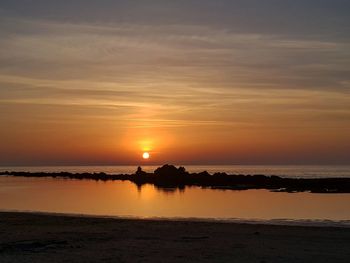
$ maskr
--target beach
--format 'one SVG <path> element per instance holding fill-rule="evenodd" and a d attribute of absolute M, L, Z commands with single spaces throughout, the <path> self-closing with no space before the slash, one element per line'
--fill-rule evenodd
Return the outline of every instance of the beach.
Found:
<path fill-rule="evenodd" d="M 21 262 L 262 262 L 350 262 L 350 228 L 332 227 L 298 226 L 251 224 L 208 221 L 137 219 L 124 219 L 32 213 L 6 212 L 0 212 L 0 263 Z"/>

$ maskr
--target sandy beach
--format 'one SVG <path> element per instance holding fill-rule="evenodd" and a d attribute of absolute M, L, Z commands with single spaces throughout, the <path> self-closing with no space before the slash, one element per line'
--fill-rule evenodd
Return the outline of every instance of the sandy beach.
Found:
<path fill-rule="evenodd" d="M 100 218 L 26 213 L 0 212 L 0 262 L 4 263 L 17 262 L 350 262 L 350 228 L 324 227 L 288 226 L 210 222 L 155 220 Z"/>

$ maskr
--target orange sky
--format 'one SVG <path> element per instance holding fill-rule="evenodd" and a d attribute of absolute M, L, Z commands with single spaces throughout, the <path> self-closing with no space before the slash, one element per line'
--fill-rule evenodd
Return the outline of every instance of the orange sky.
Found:
<path fill-rule="evenodd" d="M 115 164 L 171 163 L 178 164 L 350 164 L 350 71 L 350 43 L 346 29 L 350 25 L 348 14 L 344 13 L 340 2 L 335 1 L 332 7 L 316 10 L 301 1 L 293 2 L 299 13 L 299 21 L 289 15 L 288 4 L 265 9 L 257 0 L 249 8 L 242 2 L 220 1 L 220 6 L 205 0 L 199 6 L 192 0 L 187 3 L 160 2 L 156 5 L 134 5 L 124 1 L 89 3 L 81 13 L 74 13 L 80 5 L 39 3 L 25 9 L 15 1 L 1 3 L 0 40 L 0 165 Z M 141 158 L 144 151 L 150 152 L 151 158 L 146 162 Z M 310 23 L 314 19 L 319 25 Z"/>

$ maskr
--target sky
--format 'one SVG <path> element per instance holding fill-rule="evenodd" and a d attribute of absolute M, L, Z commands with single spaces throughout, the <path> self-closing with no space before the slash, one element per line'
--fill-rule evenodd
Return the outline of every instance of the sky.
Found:
<path fill-rule="evenodd" d="M 229 0 L 144 0 L 140 1 L 78 0 L 66 1 L 34 0 L 1 0 L 0 5 L 0 165 L 65 165 L 178 164 L 350 164 L 350 2 L 346 0 Z M 150 152 L 150 160 L 142 160 L 142 152 Z"/>

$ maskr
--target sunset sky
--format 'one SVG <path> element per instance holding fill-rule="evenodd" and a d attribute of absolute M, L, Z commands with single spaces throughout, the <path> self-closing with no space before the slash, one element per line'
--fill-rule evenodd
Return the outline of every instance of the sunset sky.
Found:
<path fill-rule="evenodd" d="M 47 0 L 0 0 L 0 165 L 69 165 L 162 164 L 350 164 L 350 1 L 346 0 L 173 0 L 98 0 L 51 1 Z M 152 157 L 146 161 L 142 160 L 142 152 L 149 152 Z"/>

